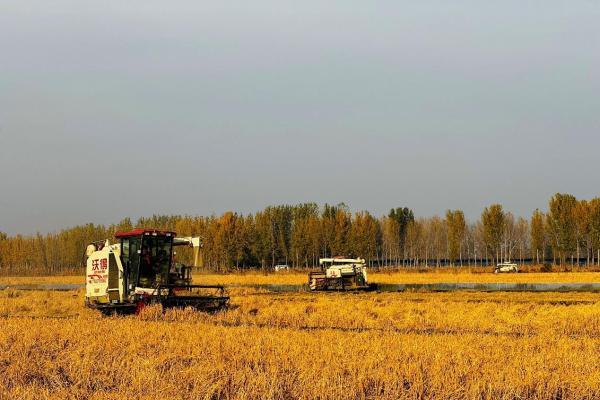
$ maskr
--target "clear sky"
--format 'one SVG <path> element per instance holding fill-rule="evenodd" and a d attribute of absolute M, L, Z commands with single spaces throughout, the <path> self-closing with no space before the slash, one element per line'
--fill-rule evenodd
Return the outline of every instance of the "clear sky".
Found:
<path fill-rule="evenodd" d="M 553 192 L 568 192 L 584 199 L 600 195 L 600 4 L 596 1 L 281 1 L 171 1 L 3 0 L 0 7 L 0 230 L 13 234 L 53 231 L 83 222 L 108 223 L 154 213 L 209 214 L 232 210 L 250 213 L 271 204 L 306 202 L 345 202 L 354 210 L 367 209 L 379 216 L 395 206 L 409 206 L 419 215 L 443 214 L 447 208 L 460 208 L 473 220 L 485 206 L 497 201 L 517 215 L 528 216 L 537 207 L 544 208 Z"/>

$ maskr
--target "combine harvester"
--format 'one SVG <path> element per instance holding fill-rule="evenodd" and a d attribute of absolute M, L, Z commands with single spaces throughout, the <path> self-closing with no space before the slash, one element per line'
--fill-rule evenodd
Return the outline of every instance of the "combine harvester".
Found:
<path fill-rule="evenodd" d="M 518 265 L 509 261 L 505 261 L 505 262 L 497 264 L 497 265 L 494 270 L 494 273 L 498 274 L 499 273 L 518 273 L 519 271 Z"/>
<path fill-rule="evenodd" d="M 375 285 L 369 285 L 367 277 L 367 267 L 364 259 L 350 259 L 342 257 L 335 257 L 333 258 L 323 258 L 319 260 L 321 271 L 317 271 L 309 272 L 308 278 L 308 282 L 311 291 L 338 290 L 370 290 L 375 288 Z"/>
<path fill-rule="evenodd" d="M 142 308 L 149 304 L 161 304 L 164 308 L 177 307 L 192 307 L 201 311 L 217 311 L 227 306 L 230 297 L 224 296 L 224 286 L 192 285 L 191 267 L 175 263 L 173 258 L 175 246 L 188 246 L 194 249 L 194 262 L 196 266 L 201 245 L 199 237 L 189 237 L 177 238 L 175 232 L 164 231 L 152 229 L 136 229 L 128 232 L 118 232 L 114 235 L 118 242 L 112 245 L 108 240 L 87 245 L 86 290 L 85 304 L 89 307 L 107 314 L 115 312 L 124 313 L 139 313 Z"/>

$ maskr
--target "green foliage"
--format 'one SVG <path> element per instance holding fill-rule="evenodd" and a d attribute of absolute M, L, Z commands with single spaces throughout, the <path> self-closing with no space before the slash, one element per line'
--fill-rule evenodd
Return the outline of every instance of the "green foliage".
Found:
<path fill-rule="evenodd" d="M 392 209 L 388 215 L 389 218 L 396 222 L 401 245 L 402 249 L 405 243 L 407 230 L 410 223 L 414 221 L 414 215 L 413 211 L 406 207 L 403 208 L 399 207 L 398 208 Z"/>
<path fill-rule="evenodd" d="M 393 226 L 396 230 L 396 234 L 398 242 L 398 249 L 400 254 L 404 257 L 406 253 L 406 239 L 409 225 L 415 221 L 414 214 L 412 210 L 406 207 L 398 207 L 389 211 L 388 217 L 392 222 Z"/>

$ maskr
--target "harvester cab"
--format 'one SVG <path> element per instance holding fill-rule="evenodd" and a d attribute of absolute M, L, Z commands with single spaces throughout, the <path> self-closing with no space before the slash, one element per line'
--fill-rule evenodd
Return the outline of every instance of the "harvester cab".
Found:
<path fill-rule="evenodd" d="M 191 307 L 205 311 L 215 311 L 225 307 L 230 297 L 224 296 L 224 287 L 220 286 L 192 284 L 191 267 L 174 262 L 174 246 L 188 246 L 194 249 L 194 264 L 197 264 L 201 243 L 198 237 L 177 238 L 175 232 L 147 229 L 136 229 L 128 232 L 117 232 L 115 236 L 117 243 L 111 244 L 109 240 L 89 244 L 86 250 L 87 259 L 86 274 L 86 305 L 92 308 L 108 312 L 116 311 L 129 312 L 138 311 L 147 304 L 160 304 L 164 307 Z"/>
<path fill-rule="evenodd" d="M 309 273 L 308 282 L 311 290 L 365 290 L 370 288 L 367 277 L 367 269 L 365 259 L 352 259 L 341 257 L 323 258 L 319 260 L 321 271 L 314 271 Z"/>

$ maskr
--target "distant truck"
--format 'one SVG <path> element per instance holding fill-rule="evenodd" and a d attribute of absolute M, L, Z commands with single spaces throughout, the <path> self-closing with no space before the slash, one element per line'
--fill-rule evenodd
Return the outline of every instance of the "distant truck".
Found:
<path fill-rule="evenodd" d="M 519 271 L 518 264 L 508 262 L 498 263 L 494 270 L 494 273 L 518 273 Z"/>
<path fill-rule="evenodd" d="M 274 271 L 278 272 L 281 271 L 289 271 L 290 269 L 291 268 L 287 265 L 285 264 L 281 264 L 279 265 L 275 265 L 274 267 Z"/>
<path fill-rule="evenodd" d="M 308 283 L 311 291 L 326 290 L 364 290 L 372 288 L 368 283 L 366 262 L 363 258 L 351 259 L 343 257 L 336 257 L 332 258 L 323 258 L 318 261 L 322 270 L 309 272 Z"/>

